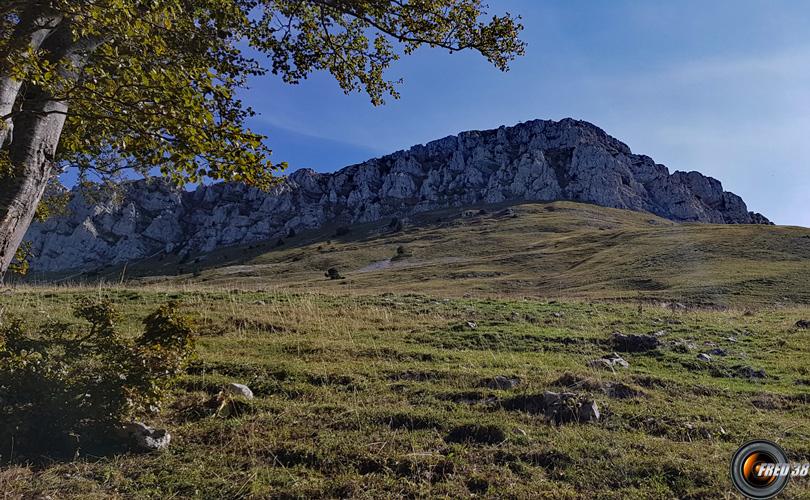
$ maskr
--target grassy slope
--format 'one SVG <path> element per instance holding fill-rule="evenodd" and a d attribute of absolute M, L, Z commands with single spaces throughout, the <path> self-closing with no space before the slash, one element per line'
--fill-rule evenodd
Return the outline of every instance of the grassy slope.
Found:
<path fill-rule="evenodd" d="M 459 217 L 459 210 L 427 214 L 398 234 L 382 234 L 384 224 L 356 225 L 346 237 L 334 238 L 334 228 L 296 236 L 277 249 L 274 244 L 221 250 L 196 263 L 159 259 L 128 267 L 125 276 L 189 274 L 139 280 L 114 289 L 24 288 L 0 298 L 0 309 L 37 321 L 69 319 L 70 305 L 81 295 L 108 295 L 122 307 L 128 332 L 158 303 L 174 298 L 199 319 L 202 329 L 199 363 L 180 382 L 167 409 L 153 423 L 170 428 L 176 437 L 169 451 L 158 455 L 123 455 L 36 466 L 14 463 L 0 465 L 0 489 L 6 496 L 198 498 L 464 496 L 469 495 L 576 498 L 697 498 L 730 496 L 727 462 L 739 443 L 756 436 L 778 440 L 795 459 L 810 458 L 810 381 L 808 333 L 791 326 L 800 318 L 810 319 L 810 230 L 787 227 L 678 225 L 649 215 L 564 202 L 516 206 L 517 217 Z M 605 416 L 600 424 L 552 427 L 537 416 L 502 408 L 511 397 L 564 389 L 558 379 L 568 372 L 569 389 L 594 395 Z M 588 368 L 585 362 L 610 351 L 605 339 L 615 330 L 638 333 L 666 330 L 664 347 L 654 353 L 625 355 L 632 367 L 614 374 Z M 241 417 L 224 419 L 204 414 L 201 404 L 228 381 L 246 382 L 258 396 L 254 406 Z M 503 442 L 456 444 L 445 439 L 453 429 L 468 423 L 490 424 L 503 431 Z M 482 388 L 481 381 L 498 375 L 517 376 L 521 386 L 507 391 Z M 640 394 L 623 400 L 606 395 L 604 385 L 622 381 Z M 756 381 L 734 376 L 740 365 L 766 369 L 768 378 Z M 729 351 L 706 366 L 695 358 L 716 345 Z M 663 302 L 730 305 L 729 309 L 661 307 Z M 382 269 L 367 266 L 393 257 L 401 244 L 411 254 Z M 810 481 L 797 480 L 787 490 L 793 496 L 810 496 Z M 347 279 L 325 280 L 324 269 L 336 265 Z M 111 267 L 100 278 L 118 279 L 125 270 Z M 471 319 L 479 324 L 474 331 L 463 326 Z"/>
<path fill-rule="evenodd" d="M 175 438 L 168 452 L 156 455 L 121 455 L 36 467 L 17 464 L 0 467 L 0 488 L 8 497 L 46 495 L 56 498 L 137 497 L 197 497 L 201 498 L 465 496 L 470 495 L 572 498 L 715 498 L 729 496 L 728 459 L 740 443 L 755 436 L 778 440 L 795 459 L 810 457 L 810 381 L 808 333 L 792 328 L 797 319 L 810 316 L 808 308 L 789 307 L 762 309 L 756 312 L 691 310 L 576 300 L 444 299 L 412 294 L 371 296 L 156 289 L 27 289 L 1 298 L 3 307 L 34 322 L 68 318 L 71 303 L 81 295 L 108 295 L 125 310 L 125 331 L 134 332 L 140 319 L 157 304 L 173 298 L 198 317 L 202 326 L 199 363 L 179 383 L 170 405 L 154 423 L 172 428 Z M 568 372 L 570 389 L 594 395 L 604 414 L 602 423 L 551 427 L 539 417 L 501 407 L 511 397 L 564 389 L 557 380 Z M 663 330 L 665 345 L 655 353 L 625 355 L 632 366 L 615 374 L 586 367 L 586 361 L 610 351 L 604 340 L 615 330 L 644 333 Z M 246 382 L 258 396 L 254 405 L 240 417 L 223 419 L 201 413 L 202 403 L 228 381 Z M 489 424 L 503 432 L 502 442 L 455 444 L 445 439 L 454 428 L 468 423 Z M 482 388 L 480 383 L 497 375 L 520 377 L 520 387 L 506 391 Z M 618 400 L 600 390 L 607 382 L 624 382 L 640 395 Z M 740 364 L 767 370 L 768 378 L 752 381 L 732 375 Z M 709 365 L 696 362 L 695 355 L 715 344 L 729 351 Z M 810 481 L 796 480 L 787 492 L 795 496 L 810 496 Z M 695 344 L 691 351 L 676 347 L 684 340 Z M 471 319 L 479 324 L 475 331 L 463 326 Z"/>
<path fill-rule="evenodd" d="M 156 258 L 124 269 L 112 268 L 91 277 L 117 281 L 122 277 L 169 275 L 168 282 L 302 290 L 373 291 L 418 291 L 455 296 L 466 294 L 512 296 L 651 299 L 715 305 L 768 305 L 776 302 L 810 304 L 810 228 L 734 225 L 677 224 L 648 214 L 567 202 L 517 205 L 517 218 L 493 216 L 498 207 L 488 207 L 490 213 L 480 217 L 460 217 L 461 209 L 419 215 L 402 233 L 386 232 L 386 221 L 355 226 L 347 236 L 335 237 L 335 226 L 293 237 L 277 247 L 275 242 L 224 249 L 199 259 L 178 262 L 176 257 Z M 334 265 L 347 279 L 330 282 L 323 277 L 324 271 Z M 385 265 L 401 244 L 410 255 Z"/>

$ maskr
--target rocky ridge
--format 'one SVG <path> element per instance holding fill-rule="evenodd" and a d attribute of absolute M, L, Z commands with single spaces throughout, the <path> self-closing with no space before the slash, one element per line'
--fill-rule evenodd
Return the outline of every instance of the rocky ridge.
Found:
<path fill-rule="evenodd" d="M 465 132 L 329 173 L 317 173 L 307 168 L 295 171 L 268 193 L 239 184 L 225 183 L 202 186 L 193 191 L 178 190 L 159 180 L 126 182 L 117 193 L 89 202 L 81 192 L 74 191 L 66 214 L 31 226 L 26 239 L 32 243 L 32 269 L 43 271 L 87 270 L 115 263 L 137 260 L 164 252 L 184 255 L 210 252 L 219 247 L 267 240 L 330 223 L 349 224 L 393 217 L 404 218 L 416 213 L 450 207 L 503 202 L 566 200 L 587 202 L 609 207 L 649 212 L 676 221 L 755 224 L 770 223 L 764 216 L 749 211 L 738 195 L 724 191 L 719 181 L 696 172 L 673 172 L 644 155 L 633 154 L 629 147 L 588 122 L 566 119 L 557 122 L 538 120 L 493 130 Z"/>

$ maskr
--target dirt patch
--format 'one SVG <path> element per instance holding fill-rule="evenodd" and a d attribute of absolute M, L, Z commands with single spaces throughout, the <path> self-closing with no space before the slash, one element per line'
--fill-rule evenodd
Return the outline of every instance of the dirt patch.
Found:
<path fill-rule="evenodd" d="M 523 461 L 534 466 L 542 467 L 549 470 L 564 468 L 573 462 L 570 456 L 560 452 L 554 451 L 532 451 L 523 454 L 520 458 Z"/>
<path fill-rule="evenodd" d="M 602 385 L 593 379 L 576 375 L 569 372 L 566 372 L 556 380 L 553 383 L 553 385 L 570 389 L 579 388 L 593 391 L 602 389 Z"/>
<path fill-rule="evenodd" d="M 442 397 L 440 398 L 458 403 L 471 405 L 478 404 L 491 404 L 497 402 L 497 398 L 489 394 L 477 391 L 464 391 L 460 392 L 451 393 L 440 396 Z"/>
<path fill-rule="evenodd" d="M 391 267 L 392 263 L 391 259 L 387 259 L 375 262 L 374 262 L 356 271 L 358 273 L 364 273 L 378 271 L 387 269 Z"/>
<path fill-rule="evenodd" d="M 387 376 L 388 380 L 393 381 L 415 381 L 419 382 L 440 380 L 446 377 L 443 374 L 435 372 L 419 371 L 404 371 L 406 372 L 394 373 Z"/>
<path fill-rule="evenodd" d="M 383 423 L 388 425 L 392 429 L 420 430 L 431 429 L 439 429 L 443 426 L 436 418 L 426 415 L 418 415 L 403 413 L 397 413 L 383 419 Z"/>
<path fill-rule="evenodd" d="M 494 425 L 470 424 L 464 424 L 453 428 L 444 440 L 449 443 L 466 443 L 489 444 L 497 444 L 506 440 L 506 433 L 501 427 Z"/>

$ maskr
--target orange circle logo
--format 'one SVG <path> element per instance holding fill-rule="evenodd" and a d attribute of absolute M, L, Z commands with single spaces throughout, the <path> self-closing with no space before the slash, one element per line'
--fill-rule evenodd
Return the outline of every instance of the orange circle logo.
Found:
<path fill-rule="evenodd" d="M 755 440 L 747 443 L 740 447 L 732 458 L 731 469 L 731 478 L 734 485 L 742 494 L 749 498 L 756 499 L 767 499 L 773 497 L 783 490 L 789 481 L 790 475 L 784 472 L 790 469 L 786 453 L 775 443 L 765 440 Z"/>

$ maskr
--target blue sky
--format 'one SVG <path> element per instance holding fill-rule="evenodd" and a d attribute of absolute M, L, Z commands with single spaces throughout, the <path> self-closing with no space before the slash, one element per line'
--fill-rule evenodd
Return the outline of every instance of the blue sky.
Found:
<path fill-rule="evenodd" d="M 673 170 L 697 170 L 721 180 L 725 188 L 742 196 L 751 210 L 760 211 L 779 224 L 810 226 L 810 62 L 810 2 L 770 0 L 694 1 L 604 0 L 489 0 L 492 10 L 523 15 L 527 53 L 504 74 L 474 53 L 449 53 L 424 48 L 393 66 L 388 76 L 404 79 L 400 99 L 375 109 L 363 94 L 344 95 L 329 75 L 315 75 L 298 86 L 288 86 L 269 76 L 254 81 L 242 97 L 260 113 L 251 126 L 267 135 L 276 161 L 288 161 L 292 167 L 308 167 L 325 172 L 465 130 L 492 128 L 537 118 L 552 119 L 571 117 L 590 121 L 629 145 L 634 152 L 646 154 Z"/>

